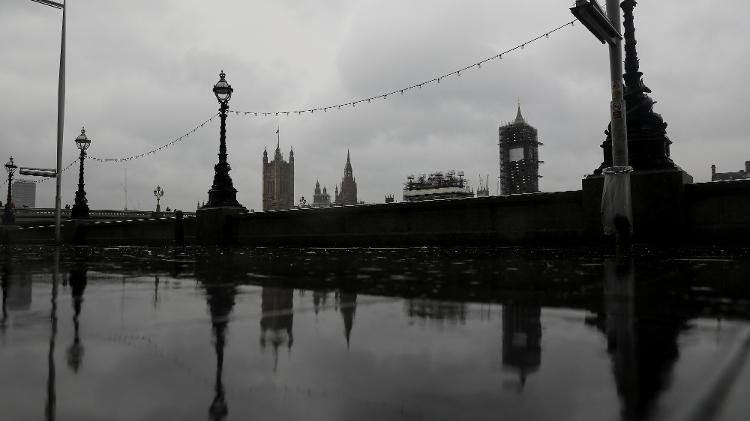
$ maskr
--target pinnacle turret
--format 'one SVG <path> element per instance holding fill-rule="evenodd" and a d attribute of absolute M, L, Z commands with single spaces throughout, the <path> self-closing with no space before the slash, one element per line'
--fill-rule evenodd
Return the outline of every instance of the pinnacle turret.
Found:
<path fill-rule="evenodd" d="M 525 123 L 525 119 L 523 118 L 521 110 L 520 102 L 519 100 L 517 111 L 517 115 L 514 121 L 514 124 L 520 124 Z"/>

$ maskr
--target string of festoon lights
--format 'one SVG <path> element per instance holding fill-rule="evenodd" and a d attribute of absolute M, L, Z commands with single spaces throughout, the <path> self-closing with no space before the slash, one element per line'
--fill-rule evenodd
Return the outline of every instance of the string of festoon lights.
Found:
<path fill-rule="evenodd" d="M 208 119 L 194 127 L 194 128 L 177 138 L 160 146 L 143 153 L 134 155 L 117 158 L 103 158 L 87 155 L 85 158 L 99 162 L 115 163 L 128 161 L 152 155 L 184 140 L 217 117 L 219 113 L 216 113 Z M 55 178 L 44 177 L 46 178 L 38 179 L 26 180 L 39 184 L 47 182 Z M 61 173 L 67 171 L 79 161 L 77 157 L 61 170 Z M 1 186 L 7 185 L 7 180 L 5 180 Z"/>
<path fill-rule="evenodd" d="M 252 116 L 283 116 L 313 114 L 317 111 L 327 112 L 331 110 L 340 110 L 346 107 L 355 107 L 359 104 L 370 103 L 379 99 L 385 99 L 393 95 L 402 95 L 416 89 L 435 84 L 439 84 L 445 78 L 461 76 L 462 72 L 481 69 L 484 63 L 502 59 L 505 55 L 523 49 L 527 46 L 551 35 L 569 26 L 574 26 L 575 20 L 573 20 L 550 30 L 540 35 L 497 54 L 453 71 L 436 76 L 434 78 L 370 97 L 346 102 L 339 104 L 302 109 L 282 111 L 229 111 L 230 114 Z M 183 141 L 217 117 L 217 113 L 179 137 L 172 140 L 160 146 L 139 154 L 121 157 L 111 157 L 105 158 L 87 155 L 87 159 L 104 163 L 120 163 L 147 157 L 155 154 Z M 69 169 L 77 160 L 68 165 L 63 171 Z M 40 183 L 49 179 L 36 181 Z"/>
<path fill-rule="evenodd" d="M 569 26 L 574 26 L 576 19 L 568 22 L 531 39 L 499 53 L 495 55 L 453 71 L 436 76 L 431 79 L 420 82 L 404 87 L 369 97 L 350 101 L 333 105 L 321 106 L 303 109 L 276 111 L 237 111 L 229 110 L 230 114 L 258 117 L 259 116 L 267 117 L 272 116 L 274 117 L 295 115 L 312 114 L 316 112 L 326 112 L 334 110 L 340 110 L 355 107 L 359 104 L 368 104 L 380 99 L 383 100 L 394 95 L 402 95 L 416 89 L 435 84 L 440 84 L 442 80 L 451 77 L 459 77 L 463 72 L 481 69 L 483 64 L 497 60 L 502 60 L 503 56 L 516 51 L 524 49 L 525 47 L 542 39 L 547 38 L 551 35 Z"/>
<path fill-rule="evenodd" d="M 160 146 L 139 154 L 122 157 L 112 158 L 104 158 L 88 155 L 85 157 L 88 159 L 99 162 L 114 163 L 124 162 L 146 157 L 157 153 L 184 140 L 209 123 L 220 114 L 216 113 L 184 134 Z"/>

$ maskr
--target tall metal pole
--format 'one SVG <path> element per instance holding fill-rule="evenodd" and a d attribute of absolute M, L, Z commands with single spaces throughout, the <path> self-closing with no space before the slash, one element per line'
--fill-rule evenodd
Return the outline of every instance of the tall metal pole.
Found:
<path fill-rule="evenodd" d="M 611 116 L 613 147 L 613 166 L 618 167 L 623 167 L 628 165 L 628 152 L 627 137 L 626 114 L 623 89 L 623 73 L 622 40 L 617 38 L 614 44 L 609 44 L 612 90 Z M 614 28 L 621 33 L 621 22 L 619 0 L 607 0 L 607 14 Z"/>
<path fill-rule="evenodd" d="M 630 173 L 634 170 L 629 165 L 626 117 L 626 104 L 624 100 L 622 44 L 622 39 L 615 38 L 614 42 L 609 43 L 611 79 L 612 86 L 611 115 L 612 159 L 612 167 L 604 169 L 604 184 L 601 207 L 605 234 L 616 234 L 617 242 L 624 244 L 628 243 L 633 230 L 630 178 Z M 617 33 L 621 33 L 621 20 L 619 0 L 607 0 L 607 12 L 608 18 Z"/>
<path fill-rule="evenodd" d="M 65 58 L 66 36 L 66 20 L 67 2 L 63 0 L 62 17 L 61 46 L 58 89 L 58 111 L 57 132 L 56 173 L 55 219 L 55 239 L 57 244 L 61 244 L 61 182 L 62 160 L 63 142 L 64 122 L 65 88 Z"/>

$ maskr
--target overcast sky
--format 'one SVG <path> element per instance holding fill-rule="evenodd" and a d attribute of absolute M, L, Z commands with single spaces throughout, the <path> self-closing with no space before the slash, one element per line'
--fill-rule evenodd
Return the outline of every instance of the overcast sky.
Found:
<path fill-rule="evenodd" d="M 291 0 L 69 0 L 64 165 L 74 160 L 78 152 L 73 141 L 84 124 L 92 141 L 89 154 L 99 157 L 118 157 L 142 153 L 173 140 L 217 112 L 218 105 L 211 90 L 222 68 L 235 90 L 229 106 L 234 110 L 265 111 L 308 109 L 373 96 L 419 82 L 489 57 L 571 20 L 571 1 L 553 0 L 337 0 L 315 1 Z M 543 191 L 579 190 L 581 178 L 602 162 L 600 146 L 608 120 L 608 50 L 579 24 L 474 70 L 414 92 L 339 111 L 284 117 L 251 117 L 230 115 L 227 121 L 229 160 L 239 201 L 248 208 L 261 208 L 261 158 L 265 145 L 273 154 L 278 124 L 285 158 L 291 146 L 295 153 L 295 201 L 301 194 L 310 200 L 316 179 L 331 190 L 342 178 L 346 151 L 350 149 L 360 200 L 380 203 L 389 192 L 400 199 L 402 184 L 409 174 L 455 169 L 465 171 L 475 189 L 480 175 L 489 175 L 494 194 L 498 174 L 497 127 L 515 117 L 517 98 L 521 100 L 524 117 L 540 131 Z M 644 78 L 668 127 L 674 161 L 701 182 L 709 179 L 712 162 L 722 171 L 738 171 L 750 157 L 747 130 L 749 89 L 747 81 L 750 1 L 642 0 L 636 9 L 636 34 Z M 0 155 L 4 163 L 11 154 L 19 165 L 52 168 L 55 164 L 56 118 L 61 12 L 28 0 L 0 0 Z M 183 141 L 152 156 L 122 164 L 86 162 L 86 188 L 91 208 L 123 209 L 126 166 L 129 210 L 154 208 L 153 190 L 158 183 L 167 191 L 162 205 L 194 211 L 197 202 L 207 200 L 218 152 L 218 118 Z M 47 182 L 37 188 L 37 206 L 54 206 L 54 182 Z M 73 202 L 77 173 L 70 169 L 63 178 L 63 204 Z"/>

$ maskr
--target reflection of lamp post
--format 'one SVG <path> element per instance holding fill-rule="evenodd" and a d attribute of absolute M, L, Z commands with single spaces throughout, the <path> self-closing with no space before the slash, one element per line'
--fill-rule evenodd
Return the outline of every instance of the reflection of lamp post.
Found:
<path fill-rule="evenodd" d="M 237 287 L 233 275 L 235 266 L 232 254 L 218 254 L 210 253 L 204 258 L 198 259 L 195 273 L 198 280 L 205 289 L 205 295 L 209 310 L 214 342 L 214 348 L 216 355 L 216 373 L 214 387 L 214 395 L 208 410 L 209 420 L 217 421 L 226 419 L 229 412 L 223 382 L 224 351 L 227 343 L 227 332 L 231 314 L 234 306 L 237 293 Z"/>
<path fill-rule="evenodd" d="M 5 261 L 3 265 L 2 278 L 0 281 L 0 286 L 2 290 L 2 320 L 0 323 L 0 333 L 5 334 L 8 315 L 6 305 L 9 292 L 10 283 L 9 276 L 9 259 L 6 252 L 5 257 Z"/>
<path fill-rule="evenodd" d="M 55 234 L 56 242 L 60 244 L 61 238 L 61 180 L 62 158 L 63 140 L 64 118 L 65 78 L 66 17 L 66 12 L 67 8 L 64 0 L 60 3 L 55 1 L 47 0 L 31 0 L 39 3 L 62 10 L 61 47 L 58 80 L 58 103 L 57 136 L 56 171 L 55 227 Z"/>
<path fill-rule="evenodd" d="M 222 69 L 220 76 L 220 80 L 213 86 L 213 91 L 220 105 L 220 135 L 219 162 L 215 166 L 215 172 L 213 184 L 209 192 L 209 198 L 207 207 L 242 207 L 236 199 L 237 190 L 233 186 L 232 180 L 229 174 L 231 168 L 227 161 L 226 138 L 226 121 L 228 106 L 233 90 L 230 84 L 225 79 L 225 74 Z"/>
<path fill-rule="evenodd" d="M 161 212 L 160 207 L 160 200 L 164 195 L 164 191 L 158 184 L 157 187 L 154 191 L 153 193 L 156 198 L 157 202 L 156 211 L 157 213 Z"/>
<path fill-rule="evenodd" d="M 57 332 L 57 302 L 58 288 L 57 286 L 59 275 L 60 248 L 56 248 L 54 252 L 54 267 L 52 275 L 51 310 L 50 320 L 51 322 L 51 333 L 49 342 L 48 357 L 47 399 L 45 406 L 45 420 L 54 420 L 56 412 L 56 371 L 54 358 Z"/>
<path fill-rule="evenodd" d="M 84 352 L 84 348 L 80 341 L 79 330 L 79 319 L 82 307 L 83 296 L 87 282 L 87 276 L 85 268 L 78 267 L 71 271 L 69 280 L 71 288 L 74 311 L 74 315 L 73 319 L 74 325 L 74 342 L 69 347 L 67 351 L 67 362 L 69 367 L 77 374 L 82 364 L 82 360 Z"/>
<path fill-rule="evenodd" d="M 74 219 L 85 219 L 89 218 L 89 209 L 84 188 L 84 160 L 86 156 L 86 151 L 92 141 L 86 137 L 85 128 L 82 128 L 81 133 L 75 140 L 77 146 L 80 150 L 80 157 L 79 178 L 78 189 L 76 192 L 74 205 L 71 212 L 71 217 Z"/>
<path fill-rule="evenodd" d="M 617 234 L 619 241 L 621 237 L 628 238 L 632 233 L 632 220 L 630 174 L 633 170 L 629 165 L 626 114 L 623 87 L 623 69 L 621 23 L 619 0 L 607 0 L 607 12 L 606 16 L 596 0 L 577 0 L 571 11 L 601 42 L 609 44 L 612 100 L 610 104 L 612 147 L 612 166 L 604 170 L 604 185 L 601 206 L 605 234 Z"/>
<path fill-rule="evenodd" d="M 4 209 L 3 224 L 8 225 L 12 225 L 14 222 L 14 217 L 12 205 L 11 187 L 14 174 L 17 168 L 12 157 L 10 159 L 5 165 L 6 170 L 8 173 L 7 185 L 8 183 L 7 191 L 7 195 L 5 207 Z"/>

